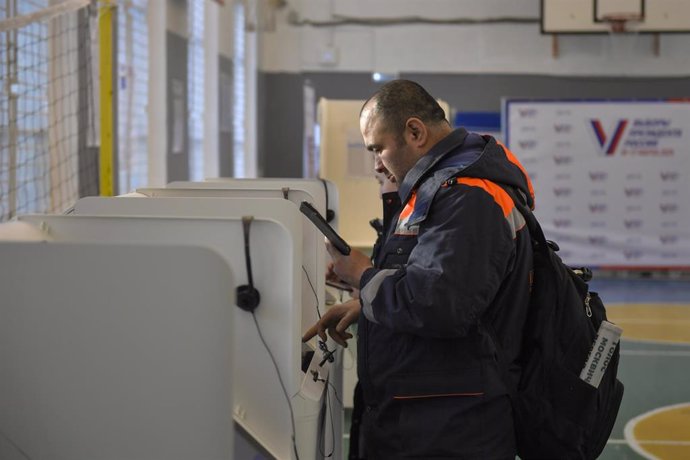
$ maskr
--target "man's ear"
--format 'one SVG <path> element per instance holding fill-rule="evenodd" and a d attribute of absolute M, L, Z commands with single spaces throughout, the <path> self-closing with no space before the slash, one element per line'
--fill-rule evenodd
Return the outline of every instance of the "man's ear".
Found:
<path fill-rule="evenodd" d="M 418 147 L 423 146 L 426 142 L 428 138 L 428 131 L 426 126 L 420 119 L 415 117 L 411 117 L 406 121 L 405 128 L 405 135 L 409 143 Z"/>

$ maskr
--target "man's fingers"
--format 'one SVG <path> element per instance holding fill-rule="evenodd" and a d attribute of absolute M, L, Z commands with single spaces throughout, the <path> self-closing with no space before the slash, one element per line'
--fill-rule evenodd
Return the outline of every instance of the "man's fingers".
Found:
<path fill-rule="evenodd" d="M 326 332 L 326 327 L 323 319 L 318 322 L 309 328 L 304 334 L 302 338 L 303 343 L 308 341 L 312 338 L 317 335 L 324 341 L 328 340 L 327 339 Z"/>
<path fill-rule="evenodd" d="M 338 344 L 344 347 L 348 347 L 347 346 L 346 338 L 342 335 L 336 331 L 334 327 L 330 327 L 328 331 L 331 338 Z"/>
<path fill-rule="evenodd" d="M 343 317 L 337 324 L 335 329 L 338 334 L 344 334 L 352 322 L 352 319 L 350 314 L 349 313 Z"/>
<path fill-rule="evenodd" d="M 353 323 L 358 320 L 360 311 L 360 306 L 358 301 L 353 301 L 355 302 L 353 306 L 349 307 L 347 311 L 342 317 L 336 326 L 336 331 L 340 334 L 344 334 L 347 328 Z"/>
<path fill-rule="evenodd" d="M 318 330 L 318 323 L 310 327 L 304 334 L 302 338 L 303 343 L 308 341 L 316 335 Z"/>
<path fill-rule="evenodd" d="M 317 324 L 318 328 L 318 334 L 322 341 L 327 342 L 326 327 L 323 322 L 323 321 L 319 321 Z"/>
<path fill-rule="evenodd" d="M 335 342 L 344 347 L 347 347 L 347 340 L 353 337 L 352 334 L 346 332 L 347 327 L 357 319 L 359 314 L 359 305 L 358 301 L 349 301 L 355 302 L 355 308 L 349 303 L 335 306 L 328 310 L 317 323 L 310 327 L 303 335 L 302 341 L 305 342 L 317 335 L 325 342 L 328 334 Z"/>
<path fill-rule="evenodd" d="M 327 339 L 327 335 L 326 331 L 334 326 L 340 319 L 341 312 L 337 305 L 324 313 L 319 321 L 312 327 L 316 330 L 315 334 L 312 334 L 312 338 L 316 334 L 325 342 Z"/>

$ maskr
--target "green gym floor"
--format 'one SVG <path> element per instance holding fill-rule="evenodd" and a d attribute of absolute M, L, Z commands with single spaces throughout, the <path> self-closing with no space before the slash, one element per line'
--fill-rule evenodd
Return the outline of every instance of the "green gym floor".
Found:
<path fill-rule="evenodd" d="M 599 292 L 606 303 L 609 319 L 624 328 L 619 369 L 619 377 L 625 386 L 625 394 L 615 427 L 601 459 L 657 459 L 680 460 L 690 459 L 690 282 L 652 279 L 618 280 L 611 279 L 591 282 L 591 289 Z"/>

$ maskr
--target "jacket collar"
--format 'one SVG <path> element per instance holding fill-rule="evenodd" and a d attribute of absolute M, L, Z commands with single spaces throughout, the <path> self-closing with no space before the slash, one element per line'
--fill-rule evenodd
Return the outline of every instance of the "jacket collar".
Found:
<path fill-rule="evenodd" d="M 467 130 L 461 127 L 453 131 L 448 135 L 432 147 L 426 154 L 422 156 L 405 177 L 399 189 L 399 194 L 403 203 L 407 202 L 411 193 L 416 187 L 421 178 L 443 158 L 450 152 L 461 146 L 464 142 L 468 134 Z"/>

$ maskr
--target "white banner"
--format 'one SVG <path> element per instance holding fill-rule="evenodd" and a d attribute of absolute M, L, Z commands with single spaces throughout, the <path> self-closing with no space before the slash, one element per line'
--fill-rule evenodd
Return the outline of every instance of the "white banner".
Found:
<path fill-rule="evenodd" d="M 570 265 L 634 268 L 686 268 L 690 266 L 690 210 L 687 205 L 690 194 L 690 100 L 614 100 L 549 101 L 505 100 L 504 105 L 504 137 L 506 144 L 521 161 L 534 183 L 536 198 L 536 214 L 548 239 L 556 241 L 561 248 L 559 255 Z"/>

